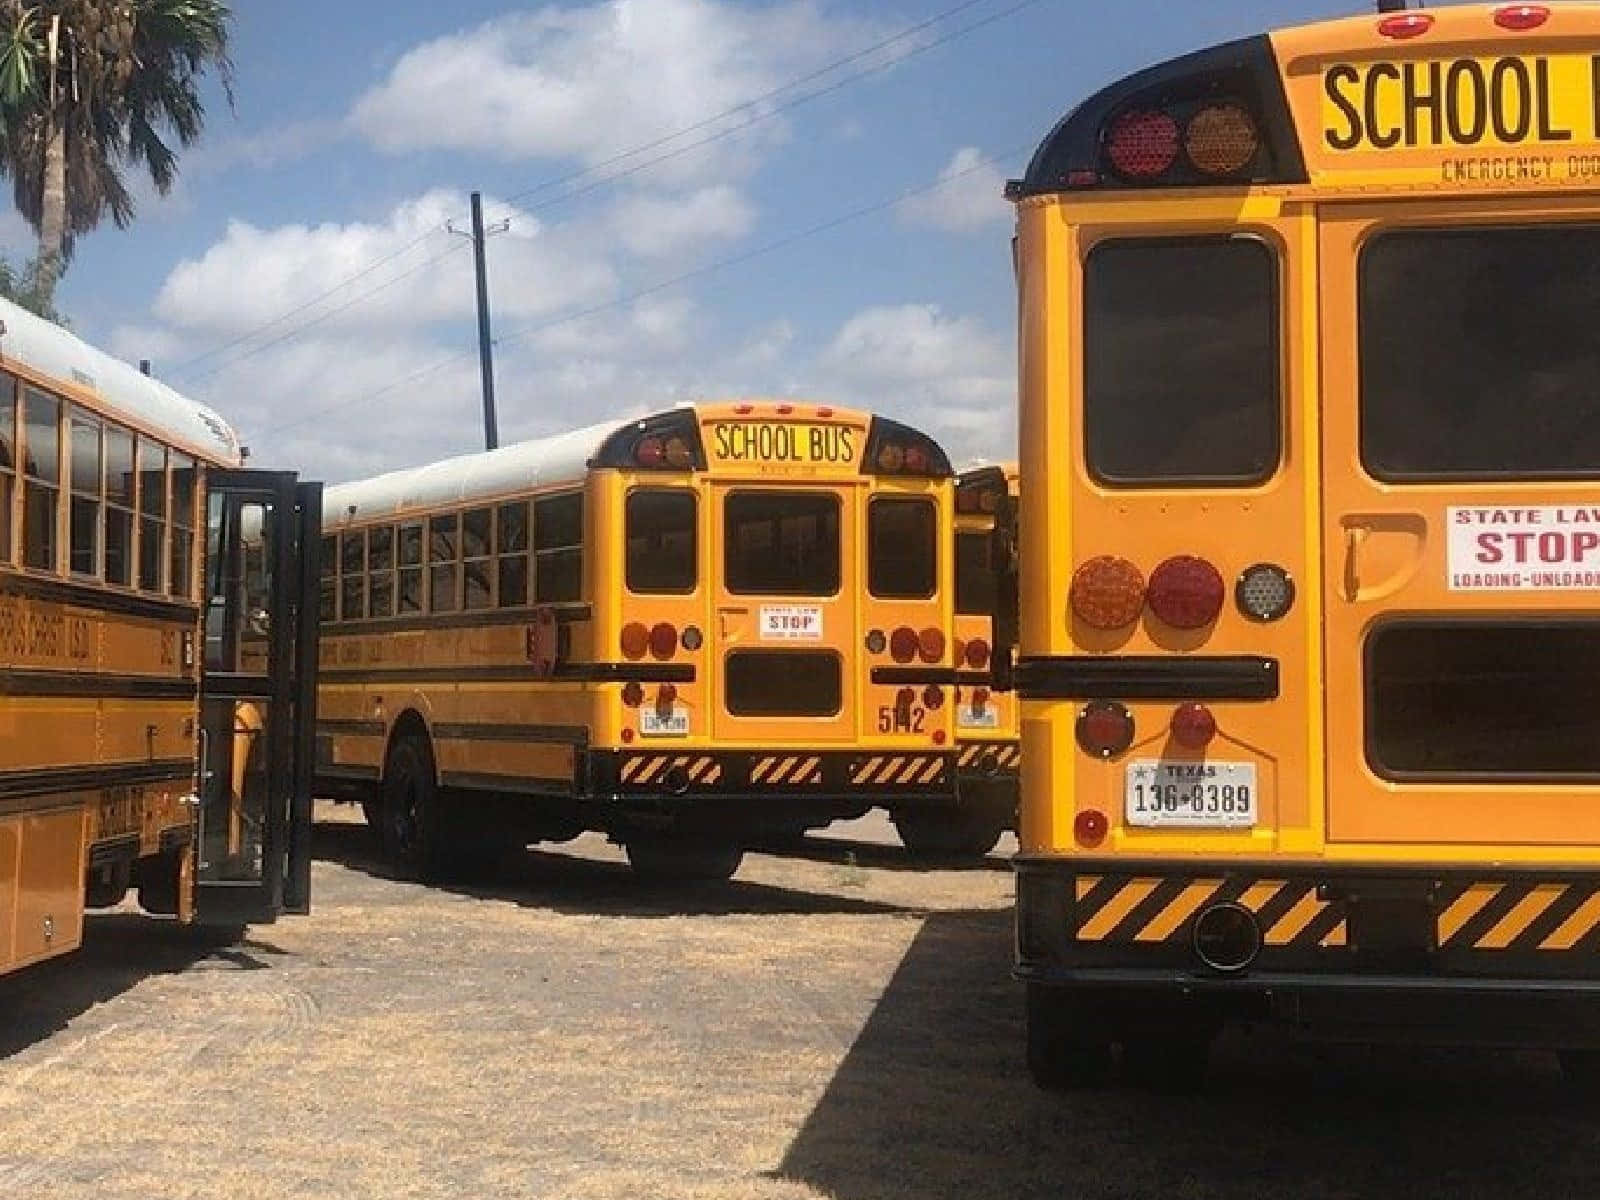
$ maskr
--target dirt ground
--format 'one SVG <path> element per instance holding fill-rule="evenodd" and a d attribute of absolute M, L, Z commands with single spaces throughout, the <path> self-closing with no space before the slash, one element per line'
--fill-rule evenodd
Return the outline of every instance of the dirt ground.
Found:
<path fill-rule="evenodd" d="M 161 924 L 121 913 L 95 917 L 82 955 L 0 982 L 0 1197 L 570 1197 L 574 1200 L 846 1200 L 1071 1198 L 1580 1197 L 1600 1186 L 1600 1113 L 1563 1098 L 1553 1061 L 1541 1055 L 1305 1050 L 1262 1035 L 1225 1042 L 1208 1096 L 1176 1099 L 1122 1089 L 1065 1099 L 1038 1094 L 1023 1074 L 1019 992 L 1009 980 L 1011 878 L 1001 857 L 967 870 L 912 870 L 878 821 L 848 828 L 786 856 L 752 855 L 730 887 L 642 888 L 601 841 L 528 856 L 486 887 L 441 891 L 385 880 L 370 860 L 365 828 L 330 808 L 319 825 L 314 916 L 255 931 L 241 947 L 206 953 Z"/>

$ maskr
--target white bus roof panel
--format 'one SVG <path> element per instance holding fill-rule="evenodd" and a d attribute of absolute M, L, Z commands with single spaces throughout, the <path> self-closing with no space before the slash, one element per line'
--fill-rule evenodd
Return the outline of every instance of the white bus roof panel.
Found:
<path fill-rule="evenodd" d="M 632 422 L 615 420 L 543 439 L 538 439 L 330 487 L 324 490 L 324 528 L 330 530 L 419 510 L 508 496 L 532 489 L 582 484 L 590 461 L 608 437 Z"/>
<path fill-rule="evenodd" d="M 0 298 L 0 368 L 24 367 L 42 378 L 55 381 L 70 399 L 77 391 L 93 394 L 105 416 L 120 420 L 215 463 L 236 466 L 241 462 L 239 437 L 216 412 L 87 343 L 69 331 L 36 316 L 13 303 Z"/>

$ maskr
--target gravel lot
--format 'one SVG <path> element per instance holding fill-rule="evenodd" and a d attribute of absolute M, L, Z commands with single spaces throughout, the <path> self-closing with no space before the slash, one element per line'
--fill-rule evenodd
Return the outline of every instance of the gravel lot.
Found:
<path fill-rule="evenodd" d="M 1062 1100 L 1035 1092 L 1022 1072 L 1019 994 L 1008 978 L 1011 878 L 1001 859 L 964 871 L 913 871 L 876 822 L 857 825 L 788 856 L 752 855 L 733 886 L 653 891 L 635 884 L 615 851 L 596 840 L 529 857 L 483 888 L 438 891 L 385 880 L 370 862 L 364 827 L 328 808 L 318 832 L 316 915 L 255 932 L 242 947 L 207 953 L 158 923 L 117 913 L 93 919 L 89 947 L 78 957 L 0 983 L 0 1197 L 504 1196 L 716 1200 L 1080 1197 L 1591 1197 L 1600 1183 L 1600 1113 L 1563 1098 L 1553 1060 L 1537 1055 L 1309 1051 L 1263 1035 L 1224 1043 L 1209 1096 L 1177 1099 L 1117 1090 Z"/>

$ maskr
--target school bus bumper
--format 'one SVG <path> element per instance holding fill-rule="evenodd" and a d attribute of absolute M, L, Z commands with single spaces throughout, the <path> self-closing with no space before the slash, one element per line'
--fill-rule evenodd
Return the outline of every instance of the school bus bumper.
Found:
<path fill-rule="evenodd" d="M 630 796 L 668 796 L 763 800 L 779 798 L 858 797 L 953 797 L 956 772 L 954 751 L 808 751 L 788 749 L 782 751 L 700 752 L 689 750 L 590 751 L 590 792 L 620 798 Z"/>
<path fill-rule="evenodd" d="M 1600 1046 L 1600 871 L 1404 869 L 1322 865 L 1064 859 L 1034 855 L 1017 860 L 1017 977 L 1135 1008 L 1180 997 L 1204 1005 L 1220 1019 L 1285 1020 L 1310 1032 L 1383 1040 L 1387 1035 L 1502 1045 Z"/>

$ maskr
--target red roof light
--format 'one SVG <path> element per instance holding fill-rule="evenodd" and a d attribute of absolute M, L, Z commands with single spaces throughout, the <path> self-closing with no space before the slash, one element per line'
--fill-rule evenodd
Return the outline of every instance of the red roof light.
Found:
<path fill-rule="evenodd" d="M 1398 40 L 1404 40 L 1416 37 L 1426 33 L 1434 26 L 1435 19 L 1432 15 L 1421 13 L 1406 13 L 1386 17 L 1378 23 L 1378 31 L 1383 36 Z"/>
<path fill-rule="evenodd" d="M 1505 30 L 1517 32 L 1529 31 L 1543 26 L 1550 18 L 1550 9 L 1541 5 L 1512 5 L 1497 10 L 1494 15 L 1495 24 Z"/>

